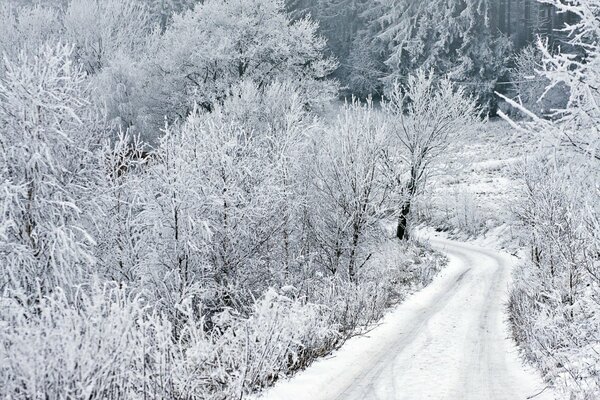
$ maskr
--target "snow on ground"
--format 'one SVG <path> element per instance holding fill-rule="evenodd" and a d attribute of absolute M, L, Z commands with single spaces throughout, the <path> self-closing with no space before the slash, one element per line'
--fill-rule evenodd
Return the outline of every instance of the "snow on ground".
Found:
<path fill-rule="evenodd" d="M 518 400 L 537 395 L 534 399 L 545 400 L 554 398 L 538 376 L 519 361 L 514 343 L 510 340 L 504 312 L 511 269 L 515 262 L 512 256 L 491 249 L 431 236 L 432 246 L 448 255 L 450 262 L 430 286 L 415 294 L 394 309 L 368 334 L 353 338 L 331 356 L 317 361 L 308 368 L 290 379 L 280 381 L 259 398 L 266 400 L 330 400 L 445 399 L 454 400 L 495 399 Z"/>
<path fill-rule="evenodd" d="M 496 120 L 486 124 L 476 132 L 461 138 L 453 153 L 448 155 L 443 161 L 444 169 L 432 177 L 428 185 L 428 190 L 419 201 L 419 212 L 428 224 L 447 231 L 455 238 L 473 238 L 515 219 L 513 213 L 516 200 L 519 196 L 521 185 L 517 178 L 516 169 L 539 143 L 537 139 L 515 130 L 506 121 Z M 503 237 L 503 243 L 518 242 L 515 237 Z"/>

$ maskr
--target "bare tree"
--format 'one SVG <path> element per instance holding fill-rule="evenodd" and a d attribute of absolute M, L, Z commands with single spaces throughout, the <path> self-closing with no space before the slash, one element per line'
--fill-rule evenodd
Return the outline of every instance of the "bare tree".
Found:
<path fill-rule="evenodd" d="M 462 87 L 458 87 L 445 77 L 438 81 L 433 73 L 421 70 L 408 78 L 406 85 L 396 82 L 387 96 L 389 101 L 384 104 L 384 108 L 393 120 L 392 128 L 400 148 L 400 156 L 409 166 L 409 175 L 406 180 L 402 177 L 398 177 L 398 183 L 401 187 L 402 199 L 399 212 L 396 236 L 400 239 L 409 239 L 407 225 L 413 201 L 429 173 L 457 136 L 474 126 L 479 120 L 481 113 L 474 98 L 467 95 Z"/>
<path fill-rule="evenodd" d="M 314 206 L 318 208 L 319 225 L 315 230 L 321 253 L 326 259 L 325 265 L 334 275 L 341 269 L 345 270 L 350 281 L 355 282 L 358 269 L 366 263 L 371 256 L 368 245 L 371 234 L 377 231 L 390 195 L 389 186 L 386 182 L 386 177 L 382 172 L 382 154 L 387 140 L 387 130 L 384 123 L 373 110 L 371 103 L 365 105 L 355 102 L 346 106 L 336 123 L 320 141 L 314 172 L 317 199 Z"/>

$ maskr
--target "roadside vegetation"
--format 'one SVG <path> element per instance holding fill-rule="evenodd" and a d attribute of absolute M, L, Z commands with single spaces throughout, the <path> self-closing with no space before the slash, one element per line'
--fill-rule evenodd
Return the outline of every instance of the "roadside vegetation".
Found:
<path fill-rule="evenodd" d="M 572 16 L 563 50 L 543 39 L 520 50 L 492 22 L 490 0 L 467 0 L 440 2 L 345 1 L 221 0 L 8 0 L 0 6 L 0 397 L 18 399 L 241 399 L 302 368 L 377 322 L 389 307 L 431 282 L 445 260 L 412 235 L 420 222 L 472 238 L 502 227 L 528 252 L 515 272 L 508 309 L 513 334 L 526 360 L 538 368 L 550 384 L 574 400 L 600 397 L 599 317 L 600 305 L 599 133 L 600 35 L 598 0 L 542 1 Z M 487 120 L 499 113 L 504 122 Z"/>

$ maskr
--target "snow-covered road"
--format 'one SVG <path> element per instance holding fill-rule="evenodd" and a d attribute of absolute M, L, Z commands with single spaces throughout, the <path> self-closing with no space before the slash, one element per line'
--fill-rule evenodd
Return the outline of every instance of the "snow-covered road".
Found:
<path fill-rule="evenodd" d="M 536 374 L 522 365 L 508 333 L 504 311 L 511 268 L 515 260 L 510 256 L 493 250 L 439 238 L 431 237 L 432 246 L 448 255 L 450 263 L 431 285 L 408 299 L 388 314 L 379 326 L 365 336 L 353 338 L 330 357 L 319 361 L 289 380 L 282 381 L 266 392 L 262 398 L 269 400 L 349 400 L 388 399 L 513 400 L 526 399 L 537 394 L 535 400 L 545 400 L 554 398 Z"/>

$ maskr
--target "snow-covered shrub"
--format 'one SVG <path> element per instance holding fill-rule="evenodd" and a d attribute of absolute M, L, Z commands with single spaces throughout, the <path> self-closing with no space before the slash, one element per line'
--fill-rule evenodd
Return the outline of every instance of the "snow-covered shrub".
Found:
<path fill-rule="evenodd" d="M 249 390 L 256 389 L 272 383 L 278 377 L 305 365 L 306 361 L 324 353 L 336 337 L 336 333 L 323 317 L 326 311 L 322 306 L 306 304 L 299 300 L 293 300 L 270 289 L 253 306 L 251 316 L 235 324 L 235 318 L 232 325 L 219 340 L 237 344 L 230 348 L 232 357 L 237 357 L 239 364 L 237 369 L 240 373 L 241 383 Z M 221 329 L 230 322 L 227 319 L 228 313 L 223 313 L 218 318 L 217 328 Z"/>
<path fill-rule="evenodd" d="M 329 324 L 336 327 L 344 339 L 357 333 L 380 319 L 389 306 L 402 300 L 413 291 L 429 284 L 440 269 L 443 261 L 422 243 L 418 245 L 413 242 L 399 243 L 392 239 L 378 243 L 377 251 L 359 271 L 357 283 L 352 283 L 338 277 L 316 277 L 308 283 L 314 288 L 311 298 L 313 302 L 324 305 L 330 310 L 329 317 Z M 344 343 L 341 339 L 338 344 Z"/>
<path fill-rule="evenodd" d="M 159 357 L 169 357 L 162 373 L 169 380 L 172 398 L 207 399 L 223 399 L 240 398 L 244 394 L 254 391 L 272 383 L 280 377 L 305 365 L 307 361 L 331 348 L 331 344 L 337 337 L 335 330 L 330 327 L 323 315 L 326 311 L 323 307 L 277 293 L 274 289 L 269 289 L 254 303 L 248 316 L 243 316 L 234 310 L 228 309 L 212 316 L 210 320 L 195 317 L 202 311 L 194 310 L 193 303 L 186 301 L 180 307 L 181 312 L 186 318 L 177 337 L 165 337 L 168 351 L 155 351 Z M 207 322 L 213 327 L 206 330 Z M 157 363 L 159 358 L 152 358 Z"/>
<path fill-rule="evenodd" d="M 103 134 L 102 118 L 90 105 L 90 93 L 85 74 L 71 60 L 72 47 L 65 45 L 46 45 L 33 55 L 22 53 L 17 62 L 6 62 L 4 77 L 0 82 L 0 188 L 0 201 L 3 211 L 0 217 L 0 226 L 4 226 L 0 247 L 0 263 L 3 269 L 2 286 L 19 287 L 29 291 L 40 285 L 47 291 L 58 284 L 77 283 L 89 272 L 94 260 L 92 254 L 94 240 L 89 233 L 92 223 L 90 214 L 100 173 L 97 153 Z"/>
<path fill-rule="evenodd" d="M 468 190 L 462 189 L 455 189 L 451 192 L 435 196 L 431 193 L 426 193 L 418 197 L 416 202 L 417 216 L 420 222 L 425 223 L 441 231 L 447 231 L 464 234 L 473 237 L 483 233 L 487 230 L 486 221 L 486 215 L 481 208 L 476 196 Z"/>
<path fill-rule="evenodd" d="M 599 231 L 597 225 L 591 222 L 598 213 L 597 192 L 592 183 L 596 174 L 571 168 L 563 162 L 557 164 L 550 162 L 529 166 L 524 173 L 527 193 L 518 213 L 530 236 L 531 258 L 516 268 L 513 276 L 514 282 L 510 295 L 509 309 L 514 337 L 521 346 L 524 356 L 540 368 L 548 381 L 573 399 L 592 399 L 600 395 L 600 358 L 598 354 L 600 343 L 595 333 L 600 329 L 600 283 L 598 276 L 600 265 L 594 243 Z"/>
<path fill-rule="evenodd" d="M 169 326 L 153 327 L 147 332 L 142 328 L 149 323 L 142 321 L 147 310 L 147 305 L 142 296 L 130 294 L 127 289 L 120 289 L 111 284 L 94 283 L 89 287 L 81 286 L 71 296 L 59 289 L 47 296 L 38 293 L 35 297 L 36 302 L 34 307 L 23 306 L 27 300 L 18 295 L 12 298 L 2 298 L 2 311 L 0 319 L 0 396 L 4 398 L 25 399 L 60 399 L 71 398 L 104 399 L 144 398 L 144 394 L 151 394 L 152 380 L 169 378 L 152 374 L 155 360 L 149 359 L 153 354 L 150 337 L 144 337 Z"/>
<path fill-rule="evenodd" d="M 452 217 L 450 223 L 461 231 L 469 234 L 474 235 L 482 231 L 484 227 L 484 223 L 482 219 L 475 199 L 471 193 L 462 191 L 455 193 L 452 206 Z"/>
<path fill-rule="evenodd" d="M 270 289 L 253 305 L 247 317 L 229 309 L 214 315 L 210 322 L 212 328 L 207 331 L 207 321 L 189 300 L 177 306 L 184 321 L 178 330 L 174 330 L 172 324 L 153 309 L 144 296 L 113 284 L 100 285 L 96 282 L 87 287 L 81 286 L 71 296 L 59 289 L 47 296 L 37 295 L 34 308 L 25 307 L 22 297 L 2 298 L 0 324 L 0 395 L 4 398 L 54 399 L 73 398 L 104 399 L 170 398 L 201 399 L 230 399 L 271 384 L 276 379 L 304 366 L 312 359 L 329 351 L 338 338 L 336 327 L 329 325 L 327 308 L 288 297 Z"/>

